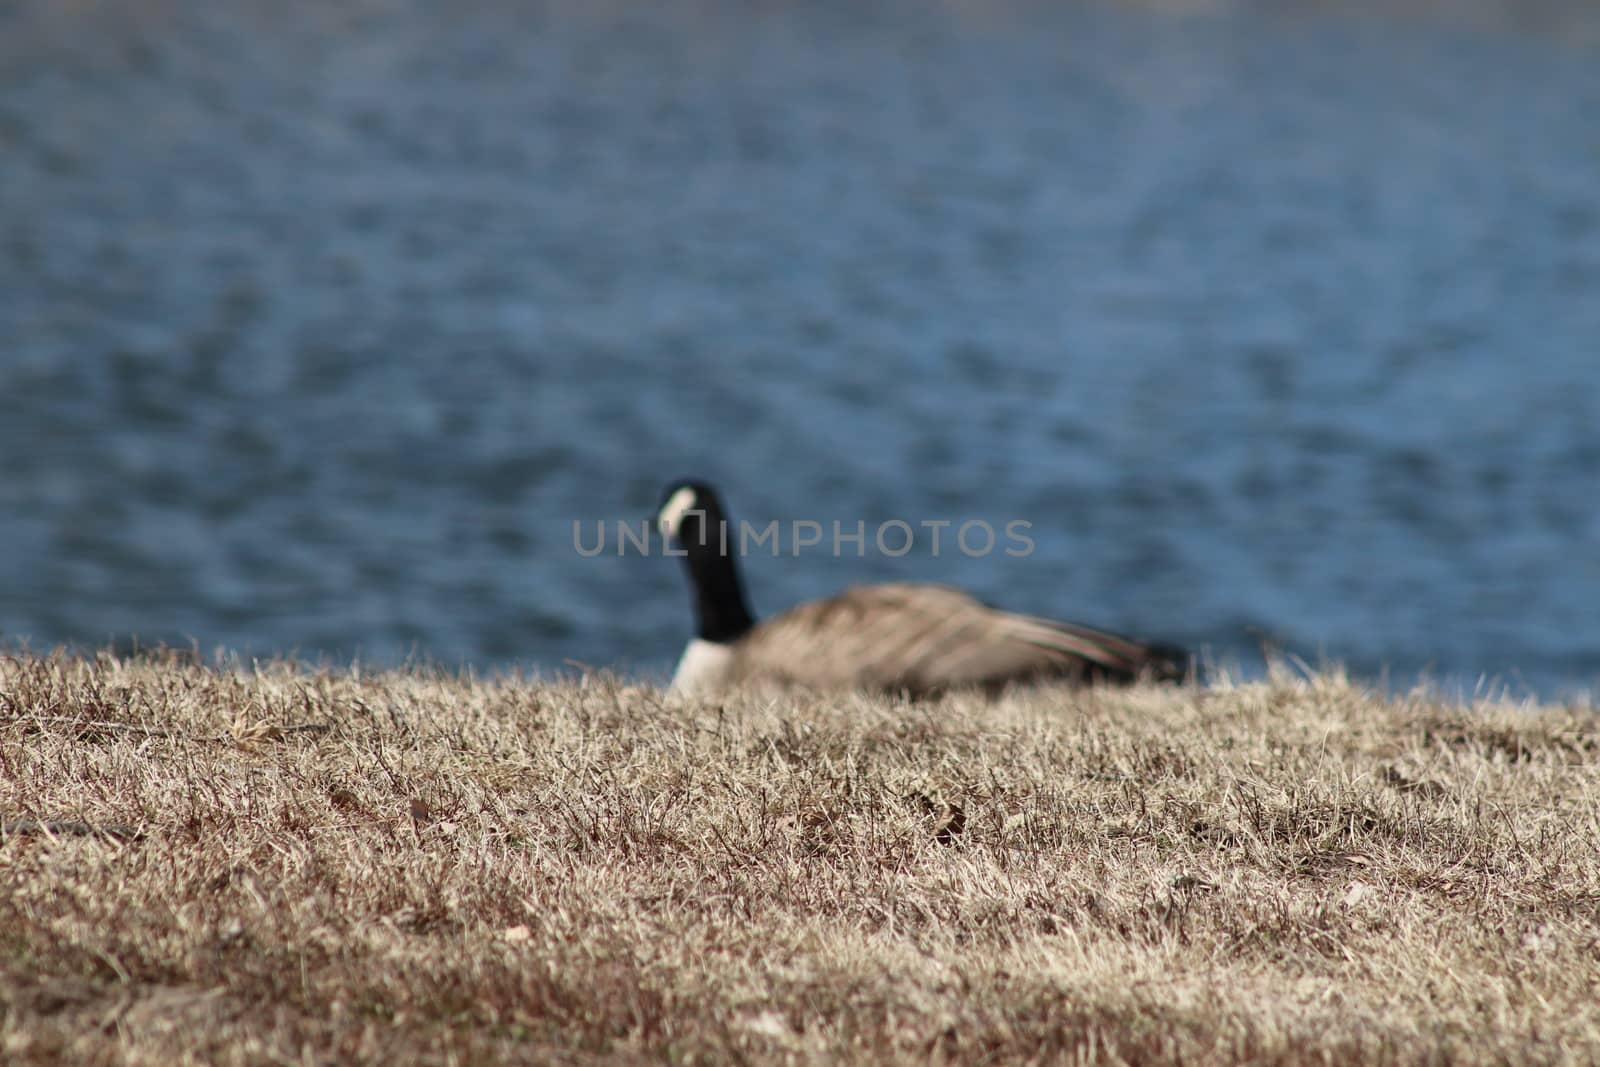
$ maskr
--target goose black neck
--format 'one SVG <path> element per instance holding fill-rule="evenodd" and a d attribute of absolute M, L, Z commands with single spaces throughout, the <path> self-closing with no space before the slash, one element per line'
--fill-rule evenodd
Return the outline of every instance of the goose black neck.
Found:
<path fill-rule="evenodd" d="M 702 640 L 729 644 L 754 627 L 754 622 L 730 546 L 723 543 L 721 523 L 713 519 L 698 529 L 685 529 L 679 544 L 694 587 L 697 634 Z"/>

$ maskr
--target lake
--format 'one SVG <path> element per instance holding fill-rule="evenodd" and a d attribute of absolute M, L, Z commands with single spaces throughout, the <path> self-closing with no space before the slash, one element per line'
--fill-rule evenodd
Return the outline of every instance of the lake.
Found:
<path fill-rule="evenodd" d="M 867 543 L 754 552 L 745 567 L 758 612 L 866 580 L 952 582 L 1004 606 L 1185 642 L 1251 674 L 1269 647 L 1401 685 L 1421 675 L 1554 697 L 1593 687 L 1600 668 L 1600 8 L 1587 4 L 942 3 L 530 3 L 391 0 L 115 4 L 23 0 L 0 11 L 0 641 L 36 648 L 165 642 L 260 655 L 550 672 L 578 662 L 660 677 L 689 636 L 688 592 L 677 562 L 654 552 L 580 552 L 574 531 L 648 516 L 667 480 L 693 474 L 721 485 L 737 520 L 865 524 Z M 872 530 L 942 521 L 1027 526 L 1030 552 L 879 551 Z"/>

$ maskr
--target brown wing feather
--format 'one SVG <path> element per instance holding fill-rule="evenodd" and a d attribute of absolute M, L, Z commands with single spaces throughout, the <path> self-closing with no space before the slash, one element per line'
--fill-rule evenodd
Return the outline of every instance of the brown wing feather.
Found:
<path fill-rule="evenodd" d="M 1161 659 L 1158 651 L 1116 635 L 1086 627 L 998 611 L 958 590 L 933 584 L 892 583 L 853 587 L 833 597 L 804 604 L 763 622 L 737 643 L 735 671 L 741 679 L 775 678 L 810 687 L 882 689 L 921 692 L 973 686 L 993 688 L 1015 681 L 1055 677 L 1128 681 Z"/>

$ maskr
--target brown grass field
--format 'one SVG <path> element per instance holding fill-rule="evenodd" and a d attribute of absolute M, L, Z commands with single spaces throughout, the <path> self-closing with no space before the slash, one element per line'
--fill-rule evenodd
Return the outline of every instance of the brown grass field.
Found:
<path fill-rule="evenodd" d="M 930 1063 L 1600 1063 L 1600 719 L 1592 709 L 1378 697 L 1332 672 L 1202 688 L 1030 691 L 991 704 L 960 697 L 919 704 L 855 697 L 689 703 L 605 676 L 555 683 L 416 670 L 367 674 L 274 664 L 201 666 L 185 655 L 85 659 L 12 653 L 0 665 L 0 1062 L 23 1063 Z"/>

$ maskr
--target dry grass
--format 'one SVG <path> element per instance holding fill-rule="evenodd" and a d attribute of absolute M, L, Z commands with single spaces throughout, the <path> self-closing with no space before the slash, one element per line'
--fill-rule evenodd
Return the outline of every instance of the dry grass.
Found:
<path fill-rule="evenodd" d="M 1547 1063 L 1600 1061 L 1600 722 L 1592 710 L 1382 700 L 1332 675 L 1196 690 L 1042 691 L 991 704 L 955 699 L 915 706 L 860 698 L 690 704 L 602 678 L 577 686 L 398 672 L 355 677 L 279 665 L 216 671 L 173 656 L 119 662 L 17 655 L 0 662 L 0 1060 L 73 1063 L 666 1062 Z"/>

